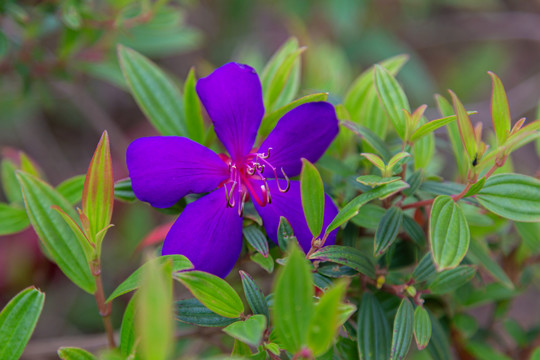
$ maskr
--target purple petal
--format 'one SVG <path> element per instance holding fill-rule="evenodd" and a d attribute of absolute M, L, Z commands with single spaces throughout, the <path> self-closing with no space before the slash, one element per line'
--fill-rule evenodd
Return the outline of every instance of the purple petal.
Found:
<path fill-rule="evenodd" d="M 338 120 L 333 106 L 326 102 L 312 102 L 298 106 L 284 115 L 279 121 L 274 129 L 260 147 L 258 152 L 266 153 L 271 146 L 272 149 L 268 161 L 277 169 L 278 175 L 282 178 L 280 167 L 290 177 L 298 175 L 301 170 L 301 158 L 305 158 L 311 162 L 316 162 L 326 150 L 338 133 Z M 274 177 L 273 172 L 267 167 L 264 172 L 264 176 Z"/>
<path fill-rule="evenodd" d="M 224 278 L 230 272 L 239 256 L 242 248 L 242 219 L 238 214 L 237 207 L 227 208 L 224 190 L 221 188 L 187 205 L 168 233 L 162 249 L 162 255 L 179 254 L 186 256 L 194 265 L 197 270 L 205 271 Z"/>
<path fill-rule="evenodd" d="M 291 181 L 289 192 L 284 193 L 280 193 L 274 180 L 268 183 L 271 195 L 271 203 L 263 207 L 254 202 L 255 207 L 262 219 L 267 234 L 272 241 L 278 244 L 277 234 L 280 218 L 280 216 L 284 216 L 290 223 L 293 229 L 295 235 L 304 252 L 308 253 L 313 238 L 307 224 L 304 214 L 301 202 L 300 185 L 299 181 Z M 324 231 L 339 211 L 329 196 L 325 194 L 325 209 L 324 214 L 323 229 L 320 236 L 324 235 Z M 337 229 L 330 233 L 324 245 L 334 245 L 337 231 Z M 281 180 L 281 187 L 285 188 L 285 181 Z"/>
<path fill-rule="evenodd" d="M 229 63 L 222 66 L 206 77 L 199 80 L 196 85 L 196 90 L 214 125 L 216 134 L 234 160 L 239 160 L 252 149 L 264 112 L 261 83 L 255 70 L 249 66 L 235 63 Z"/>
<path fill-rule="evenodd" d="M 221 160 L 219 156 L 209 149 L 187 138 L 171 136 L 144 137 L 133 141 L 127 149 L 126 160 L 132 183 L 133 191 L 139 200 L 149 202 L 153 207 L 165 208 L 173 205 L 184 196 L 190 193 L 201 193 L 213 190 L 223 181 L 228 178 L 228 166 Z"/>

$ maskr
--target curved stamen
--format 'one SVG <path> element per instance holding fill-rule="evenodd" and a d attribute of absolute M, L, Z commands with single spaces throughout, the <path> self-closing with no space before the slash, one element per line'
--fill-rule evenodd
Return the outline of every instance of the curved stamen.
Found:
<path fill-rule="evenodd" d="M 260 157 L 262 159 L 268 159 L 270 156 L 270 152 L 272 149 L 273 148 L 269 147 L 266 154 L 263 153 L 257 156 Z"/>
<path fill-rule="evenodd" d="M 224 186 L 226 196 L 227 206 L 228 207 L 233 208 L 235 204 L 235 200 L 234 199 L 231 195 L 232 195 L 236 185 L 236 182 L 233 182 L 233 184 L 229 192 L 227 189 L 226 183 Z M 232 203 L 231 201 L 232 198 Z"/>
<path fill-rule="evenodd" d="M 282 189 L 279 183 L 279 181 L 277 177 L 277 175 L 275 179 L 278 187 L 278 188 L 280 192 L 285 193 L 290 189 L 290 180 L 284 171 L 282 166 L 281 170 L 284 177 L 287 182 L 286 188 L 284 189 Z"/>
<path fill-rule="evenodd" d="M 238 212 L 239 216 L 243 216 L 244 207 L 246 200 L 247 196 L 247 192 L 243 192 L 242 195 L 240 206 L 239 205 Z"/>

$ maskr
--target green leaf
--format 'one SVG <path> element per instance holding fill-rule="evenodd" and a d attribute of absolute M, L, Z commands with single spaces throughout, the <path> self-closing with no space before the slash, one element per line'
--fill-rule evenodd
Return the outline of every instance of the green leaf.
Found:
<path fill-rule="evenodd" d="M 80 12 L 76 2 L 71 0 L 66 0 L 61 3 L 60 11 L 61 13 L 61 18 L 65 25 L 69 28 L 74 30 L 78 30 L 82 24 L 82 20 Z"/>
<path fill-rule="evenodd" d="M 26 211 L 22 208 L 18 206 L 9 205 L 4 203 L 0 203 L 0 236 L 3 235 L 13 234 L 21 231 L 28 227 L 30 224 Z"/>
<path fill-rule="evenodd" d="M 127 178 L 129 179 L 118 180 L 120 181 L 115 182 L 114 189 L 114 194 L 116 199 L 128 202 L 132 202 L 137 200 L 132 188 L 131 179 Z"/>
<path fill-rule="evenodd" d="M 264 315 L 268 319 L 270 318 L 269 315 L 268 305 L 266 300 L 262 291 L 249 274 L 243 271 L 240 271 L 243 289 L 248 303 L 250 307 L 254 314 L 260 314 Z"/>
<path fill-rule="evenodd" d="M 505 143 L 511 129 L 511 120 L 508 102 L 503 84 L 498 76 L 490 71 L 488 73 L 492 79 L 491 115 L 497 141 L 497 145 L 499 146 Z"/>
<path fill-rule="evenodd" d="M 411 217 L 404 214 L 402 224 L 403 229 L 412 240 L 419 246 L 424 247 L 426 240 L 424 231 L 420 225 Z"/>
<path fill-rule="evenodd" d="M 346 292 L 347 286 L 347 281 L 341 281 L 324 293 L 315 307 L 314 313 L 309 326 L 309 330 L 307 338 L 308 347 L 312 350 L 315 356 L 319 356 L 323 354 L 329 349 L 337 335 L 340 326 L 339 315 L 341 302 Z"/>
<path fill-rule="evenodd" d="M 444 117 L 439 119 L 433 120 L 426 123 L 417 128 L 411 136 L 410 141 L 412 143 L 414 143 L 425 136 L 446 125 L 456 120 L 455 114 L 450 116 Z"/>
<path fill-rule="evenodd" d="M 522 243 L 526 249 L 527 248 L 533 255 L 540 253 L 540 223 L 526 223 L 514 222 L 514 225 L 522 240 Z"/>
<path fill-rule="evenodd" d="M 292 353 L 296 353 L 302 346 L 306 344 L 309 324 L 313 314 L 313 299 L 314 291 L 312 281 L 312 276 L 309 265 L 305 258 L 303 253 L 296 244 L 290 244 L 289 249 L 289 255 L 286 265 L 280 269 L 277 275 L 274 288 L 273 309 L 273 322 L 276 330 L 279 335 L 279 342 L 283 348 Z"/>
<path fill-rule="evenodd" d="M 172 281 L 171 277 L 172 269 L 172 261 L 170 260 L 162 264 L 156 261 L 150 260 L 142 273 L 140 288 L 137 294 L 137 298 L 135 306 L 136 310 L 136 333 L 139 338 L 138 352 L 142 358 L 150 360 L 166 360 L 171 353 L 173 345 L 174 325 L 171 315 L 173 310 L 172 295 Z"/>
<path fill-rule="evenodd" d="M 252 353 L 250 347 L 246 344 L 236 339 L 234 341 L 233 349 L 231 353 L 231 357 L 233 358 L 240 357 L 241 359 L 245 359 L 247 357 L 251 357 Z M 266 352 L 261 352 L 265 355 L 263 356 L 265 357 L 260 360 L 265 360 L 266 358 Z"/>
<path fill-rule="evenodd" d="M 402 178 L 397 176 L 384 178 L 380 176 L 376 175 L 364 175 L 357 178 L 356 177 L 356 181 L 362 184 L 367 186 L 374 187 L 387 184 L 393 182 L 400 180 Z"/>
<path fill-rule="evenodd" d="M 393 332 L 391 350 L 391 355 L 390 359 L 397 359 L 399 360 L 404 359 L 408 352 L 413 335 L 413 331 L 414 313 L 412 303 L 405 297 L 401 302 L 394 320 Z"/>
<path fill-rule="evenodd" d="M 350 267 L 359 272 L 371 278 L 375 278 L 375 268 L 370 258 L 365 255 L 362 251 L 351 247 L 335 245 L 330 245 L 322 248 L 310 255 L 309 259 L 314 260 L 329 261 Z"/>
<path fill-rule="evenodd" d="M 224 317 L 215 313 L 202 304 L 199 300 L 194 298 L 182 300 L 176 302 L 176 315 L 178 320 L 187 323 L 207 327 L 224 327 L 240 319 L 238 318 L 234 318 Z"/>
<path fill-rule="evenodd" d="M 374 154 L 368 153 L 361 153 L 362 157 L 363 156 L 376 167 L 383 173 L 383 176 L 385 176 L 384 172 L 386 167 L 384 161 L 378 156 Z"/>
<path fill-rule="evenodd" d="M 58 206 L 73 219 L 76 218 L 76 214 L 67 201 L 54 189 L 44 182 L 29 174 L 19 172 L 17 176 L 24 198 L 27 213 L 31 223 L 45 248 L 66 276 L 85 291 L 91 294 L 95 293 L 95 282 L 90 270 L 85 253 L 76 236 L 65 222 L 61 215 L 50 207 L 54 205 Z"/>
<path fill-rule="evenodd" d="M 466 254 L 469 246 L 470 238 L 470 232 L 468 224 L 464 214 L 460 206 L 449 196 L 441 195 L 436 198 L 433 204 L 430 216 L 429 231 L 430 236 L 431 252 L 438 271 L 455 268 L 459 264 Z"/>
<path fill-rule="evenodd" d="M 440 272 L 436 276 L 429 286 L 430 291 L 435 294 L 442 294 L 446 293 L 451 292 L 469 282 L 474 276 L 476 272 L 476 267 L 472 266 L 458 266 L 458 267 Z"/>
<path fill-rule="evenodd" d="M 84 232 L 75 220 L 70 217 L 59 207 L 55 205 L 51 206 L 51 208 L 59 213 L 70 228 L 75 236 L 76 236 L 81 246 L 85 253 L 86 258 L 89 264 L 94 260 L 95 256 L 95 250 L 90 244 L 90 242 Z"/>
<path fill-rule="evenodd" d="M 254 315 L 243 321 L 238 321 L 231 324 L 222 330 L 230 336 L 247 344 L 253 346 L 258 346 L 262 340 L 263 334 L 266 328 L 266 317 L 263 315 Z"/>
<path fill-rule="evenodd" d="M 302 158 L 302 170 L 300 176 L 301 199 L 305 217 L 313 238 L 317 238 L 322 231 L 325 205 L 325 197 L 323 183 L 320 174 L 314 165 L 306 159 Z"/>
<path fill-rule="evenodd" d="M 406 182 L 409 186 L 409 188 L 403 190 L 403 194 L 407 196 L 412 196 L 421 185 L 424 180 L 424 170 L 420 169 L 414 172 L 408 177 Z"/>
<path fill-rule="evenodd" d="M 42 310 L 45 298 L 45 294 L 33 287 L 29 287 L 19 293 L 12 299 L 9 302 L 0 313 L 0 337 L 2 345 L 0 348 L 0 359 L 19 359 L 33 332 Z"/>
<path fill-rule="evenodd" d="M 58 349 L 57 353 L 61 360 L 97 360 L 97 358 L 91 353 L 83 349 L 74 347 L 62 347 Z"/>
<path fill-rule="evenodd" d="M 124 76 L 135 99 L 142 110 L 156 129 L 163 135 L 170 135 L 187 136 L 182 98 L 179 90 L 176 86 L 165 74 L 161 69 L 144 56 L 129 48 L 119 45 L 118 48 L 118 55 Z"/>
<path fill-rule="evenodd" d="M 355 134 L 360 137 L 365 141 L 372 147 L 381 155 L 383 159 L 390 159 L 391 155 L 390 151 L 387 147 L 383 140 L 376 134 L 372 131 L 366 127 L 354 123 L 350 121 L 341 121 L 340 124 L 350 130 Z"/>
<path fill-rule="evenodd" d="M 456 95 L 456 94 L 451 91 L 450 92 L 453 102 L 454 109 L 457 116 L 459 131 L 463 146 L 465 150 L 468 155 L 468 159 L 469 163 L 475 159 L 477 155 L 477 144 L 475 139 L 474 130 L 468 114 L 463 105 Z M 466 159 L 459 159 L 460 162 Z"/>
<path fill-rule="evenodd" d="M 485 243 L 484 239 L 475 239 L 471 241 L 469 251 L 466 257 L 471 260 L 471 262 L 479 266 L 484 267 L 487 271 L 504 285 L 512 290 L 514 288 L 514 284 L 497 262 L 493 260 Z"/>
<path fill-rule="evenodd" d="M 428 313 L 423 306 L 418 306 L 414 312 L 414 321 L 413 325 L 415 341 L 419 350 L 424 349 L 428 344 L 431 337 L 431 321 Z"/>
<path fill-rule="evenodd" d="M 464 197 L 467 197 L 475 195 L 479 192 L 480 192 L 484 185 L 485 185 L 486 179 L 487 178 L 483 177 L 480 179 L 472 185 L 465 195 Z"/>
<path fill-rule="evenodd" d="M 375 296 L 368 292 L 364 292 L 359 308 L 358 313 L 357 335 L 358 349 L 361 360 L 388 360 L 390 356 L 390 346 L 391 332 L 383 308 Z"/>
<path fill-rule="evenodd" d="M 416 170 L 420 169 L 424 169 L 430 165 L 432 159 L 435 152 L 435 139 L 434 134 L 431 133 L 418 140 L 414 145 L 413 149 L 414 165 Z M 421 118 L 419 123 L 423 124 L 425 118 Z"/>
<path fill-rule="evenodd" d="M 492 176 L 488 178 L 483 188 L 476 196 L 481 205 L 491 212 L 508 219 L 521 222 L 536 222 L 540 221 L 540 180 L 528 176 L 517 174 L 501 174 Z"/>
<path fill-rule="evenodd" d="M 108 298 L 107 303 L 122 295 L 139 288 L 142 277 L 142 275 L 147 268 L 154 265 L 147 262 L 138 269 L 133 272 L 129 277 L 118 286 Z M 150 261 L 162 265 L 170 261 L 172 262 L 172 272 L 192 269 L 193 265 L 184 255 L 166 255 L 150 260 Z"/>
<path fill-rule="evenodd" d="M 278 232 L 277 234 L 279 247 L 284 251 L 286 251 L 288 247 L 290 242 L 296 243 L 297 241 L 293 231 L 292 227 L 286 218 L 280 215 L 280 220 L 278 228 Z"/>
<path fill-rule="evenodd" d="M 23 203 L 22 193 L 21 192 L 20 187 L 17 181 L 16 174 L 17 167 L 13 162 L 7 159 L 3 159 L 1 162 L 1 178 L 0 178 L 3 189 L 7 199 L 11 203 Z"/>
<path fill-rule="evenodd" d="M 395 129 L 400 138 L 404 139 L 406 126 L 404 110 L 410 111 L 410 106 L 404 91 L 394 77 L 385 69 L 379 65 L 374 65 L 374 80 L 379 98 Z"/>
<path fill-rule="evenodd" d="M 120 341 L 119 348 L 122 355 L 127 358 L 129 356 L 134 353 L 135 347 L 136 336 L 135 331 L 135 307 L 137 295 L 134 295 L 130 300 L 124 312 L 120 329 Z"/>
<path fill-rule="evenodd" d="M 175 277 L 203 304 L 211 310 L 222 316 L 230 318 L 238 318 L 244 311 L 244 306 L 239 296 L 233 288 L 224 280 L 214 275 L 200 271 L 195 271 L 184 272 L 176 274 Z"/>
<path fill-rule="evenodd" d="M 102 135 L 89 166 L 84 185 L 82 200 L 82 206 L 83 212 L 88 218 L 91 233 L 89 235 L 90 239 L 96 246 L 98 255 L 100 253 L 101 245 L 96 236 L 99 232 L 109 226 L 112 217 L 114 197 L 114 180 L 112 170 L 112 162 L 111 158 L 109 140 L 107 130 Z"/>
<path fill-rule="evenodd" d="M 451 354 L 449 342 L 448 337 L 439 321 L 428 311 L 430 318 L 432 326 L 432 335 L 429 343 L 426 349 L 427 349 L 433 360 L 451 360 Z"/>
<path fill-rule="evenodd" d="M 243 229 L 244 236 L 250 245 L 262 255 L 267 258 L 269 250 L 267 238 L 257 226 L 252 225 Z"/>
<path fill-rule="evenodd" d="M 2 31 L 0 31 L 0 60 L 3 60 L 8 53 L 10 48 L 10 43 L 8 38 L 4 32 Z"/>
<path fill-rule="evenodd" d="M 434 263 L 433 264 L 433 259 L 430 253 L 426 253 L 422 258 L 414 270 L 412 276 L 417 282 L 428 281 L 437 274 Z"/>
<path fill-rule="evenodd" d="M 187 133 L 189 138 L 201 144 L 203 144 L 205 136 L 204 122 L 202 116 L 201 105 L 195 89 L 196 81 L 194 68 L 191 68 L 184 85 L 184 99 L 185 119 L 189 120 L 185 124 Z"/>
<path fill-rule="evenodd" d="M 374 256 L 379 256 L 386 252 L 387 249 L 393 244 L 396 239 L 403 220 L 403 212 L 400 207 L 392 206 L 385 213 L 383 217 L 380 222 L 375 234 L 374 245 Z"/>
<path fill-rule="evenodd" d="M 72 205 L 79 203 L 82 199 L 83 189 L 85 181 L 86 175 L 77 175 L 66 180 L 59 184 L 55 189 Z"/>
<path fill-rule="evenodd" d="M 384 198 L 408 187 L 408 184 L 402 181 L 398 181 L 380 186 L 359 195 L 353 199 L 341 209 L 332 221 L 326 228 L 325 233 L 327 234 L 342 225 L 356 215 L 361 207 L 370 201 L 379 198 Z"/>
<path fill-rule="evenodd" d="M 256 263 L 269 273 L 272 273 L 274 269 L 274 260 L 271 254 L 270 255 L 269 253 L 267 257 L 265 257 L 258 252 L 250 256 L 250 259 Z"/>

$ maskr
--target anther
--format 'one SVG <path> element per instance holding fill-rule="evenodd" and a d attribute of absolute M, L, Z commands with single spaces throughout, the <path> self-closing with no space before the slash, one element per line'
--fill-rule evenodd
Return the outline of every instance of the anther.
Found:
<path fill-rule="evenodd" d="M 230 191 L 227 191 L 227 189 L 226 184 L 224 187 L 226 195 L 227 207 L 233 208 L 235 204 L 235 200 L 232 197 L 234 189 L 236 185 L 236 182 L 234 182 L 232 186 Z M 232 202 L 231 203 L 231 198 L 232 198 Z"/>
<path fill-rule="evenodd" d="M 270 152 L 272 149 L 270 146 L 267 150 L 267 152 L 265 155 L 264 153 L 260 155 L 260 158 L 264 159 L 268 159 L 270 156 Z"/>

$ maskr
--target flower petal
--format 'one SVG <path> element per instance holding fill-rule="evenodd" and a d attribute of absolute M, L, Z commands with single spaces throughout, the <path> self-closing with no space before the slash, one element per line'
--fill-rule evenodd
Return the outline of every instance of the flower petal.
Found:
<path fill-rule="evenodd" d="M 280 168 L 290 177 L 297 176 L 301 170 L 301 158 L 305 158 L 311 162 L 316 162 L 326 150 L 338 133 L 338 120 L 333 106 L 326 102 L 311 102 L 299 106 L 286 113 L 279 121 L 274 129 L 260 146 L 258 152 L 265 153 L 272 147 L 268 160 L 278 171 L 281 175 Z M 274 177 L 273 172 L 267 167 L 264 172 L 264 176 Z"/>
<path fill-rule="evenodd" d="M 188 205 L 180 215 L 167 235 L 162 250 L 162 255 L 179 254 L 186 256 L 194 265 L 195 269 L 207 272 L 224 278 L 230 272 L 239 256 L 242 248 L 242 219 L 239 215 L 237 207 L 230 208 L 226 206 L 226 199 L 224 190 L 220 188 Z"/>
<path fill-rule="evenodd" d="M 170 136 L 139 138 L 131 143 L 127 149 L 126 160 L 132 183 L 133 191 L 139 200 L 149 202 L 153 207 L 163 208 L 170 207 L 187 194 L 208 192 L 215 189 L 220 183 L 228 178 L 228 166 L 221 160 L 219 156 L 209 149 L 187 138 Z"/>
<path fill-rule="evenodd" d="M 304 214 L 301 202 L 300 185 L 300 181 L 291 181 L 289 192 L 284 193 L 280 193 L 274 180 L 268 183 L 271 195 L 271 203 L 263 207 L 254 202 L 255 207 L 262 219 L 267 234 L 272 241 L 278 244 L 277 232 L 281 215 L 288 220 L 292 227 L 295 235 L 304 252 L 308 252 L 311 246 L 312 236 L 307 224 Z M 339 211 L 329 196 L 325 194 L 325 204 L 323 230 L 320 235 L 321 237 L 327 227 Z M 333 245 L 335 241 L 337 230 L 332 231 L 326 240 L 324 245 Z M 285 181 L 281 180 L 281 188 L 285 188 Z"/>
<path fill-rule="evenodd" d="M 231 156 L 233 160 L 239 160 L 252 149 L 264 112 L 261 83 L 257 74 L 254 69 L 246 65 L 235 63 L 228 63 L 217 69 L 208 76 L 199 80 L 196 86 L 196 90 L 213 123 L 217 135 Z"/>

